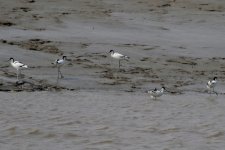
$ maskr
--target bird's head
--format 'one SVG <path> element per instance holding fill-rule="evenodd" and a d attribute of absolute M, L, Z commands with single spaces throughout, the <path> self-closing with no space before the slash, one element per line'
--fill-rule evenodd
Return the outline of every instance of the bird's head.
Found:
<path fill-rule="evenodd" d="M 217 80 L 217 77 L 214 77 L 213 80 Z"/>
<path fill-rule="evenodd" d="M 111 50 L 108 52 L 113 54 L 114 52 L 114 50 Z"/>
<path fill-rule="evenodd" d="M 11 59 L 10 57 L 8 61 L 13 61 L 14 63 L 14 58 L 11 57 Z"/>
<path fill-rule="evenodd" d="M 66 60 L 67 56 L 63 56 L 62 59 L 65 60 Z"/>
<path fill-rule="evenodd" d="M 162 90 L 168 92 L 170 91 L 166 91 L 168 90 L 163 86 L 162 85 Z"/>

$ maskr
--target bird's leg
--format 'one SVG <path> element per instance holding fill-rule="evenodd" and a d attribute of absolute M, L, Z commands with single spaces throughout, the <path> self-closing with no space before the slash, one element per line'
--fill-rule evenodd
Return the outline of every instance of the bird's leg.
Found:
<path fill-rule="evenodd" d="M 60 70 L 61 79 L 62 78 L 64 78 L 64 76 L 62 74 Z"/>
<path fill-rule="evenodd" d="M 213 87 L 211 92 L 214 93 L 215 93 L 214 88 L 215 87 Z"/>
<path fill-rule="evenodd" d="M 219 94 L 217 92 L 213 91 L 213 94 L 214 92 L 217 96 Z"/>
<path fill-rule="evenodd" d="M 119 58 L 119 70 L 121 66 L 121 60 Z"/>
<path fill-rule="evenodd" d="M 19 77 L 21 77 L 21 70 L 19 70 Z"/>
<path fill-rule="evenodd" d="M 58 87 L 59 77 L 59 71 L 57 77 L 56 87 Z"/>
<path fill-rule="evenodd" d="M 119 69 L 120 67 L 120 59 L 119 61 Z"/>
<path fill-rule="evenodd" d="M 18 71 L 17 69 L 16 76 L 17 81 L 19 81 Z"/>
<path fill-rule="evenodd" d="M 58 71 L 57 69 L 58 72 L 56 73 L 58 73 L 57 76 L 58 74 L 57 79 L 59 79 L 59 67 L 57 67 Z"/>
<path fill-rule="evenodd" d="M 17 81 L 19 81 L 19 70 L 17 68 Z"/>
<path fill-rule="evenodd" d="M 213 87 L 213 94 L 214 92 L 217 96 L 218 95 L 217 91 L 216 93 Z"/>
<path fill-rule="evenodd" d="M 59 67 L 59 71 L 61 78 L 65 78 L 64 77 L 61 72 L 60 68 Z"/>

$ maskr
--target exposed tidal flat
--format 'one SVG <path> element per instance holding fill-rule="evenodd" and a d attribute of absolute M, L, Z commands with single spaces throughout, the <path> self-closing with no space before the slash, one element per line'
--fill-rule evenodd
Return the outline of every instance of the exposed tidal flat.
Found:
<path fill-rule="evenodd" d="M 217 0 L 213 1 L 205 0 L 178 0 L 174 1 L 138 0 L 121 1 L 117 0 L 71 0 L 61 1 L 57 0 L 47 1 L 28 0 L 20 1 L 6 1 L 0 0 L 0 8 L 0 92 L 0 132 L 0 149 L 19 150 L 29 149 L 36 150 L 42 149 L 49 150 L 99 149 L 146 150 L 152 149 L 157 150 L 185 150 L 196 149 L 213 150 L 224 149 L 225 131 L 225 104 L 224 97 L 225 63 L 224 43 L 225 35 L 224 16 L 225 2 Z M 30 67 L 22 71 L 21 82 L 16 85 L 16 70 L 6 61 L 11 57 L 26 64 Z M 118 69 L 118 61 L 111 59 L 109 52 L 110 48 L 129 56 L 131 60 L 122 62 L 121 69 Z M 64 55 L 69 59 L 61 69 L 64 77 L 57 82 L 57 68 L 50 63 Z M 168 92 L 157 100 L 152 100 L 145 91 L 164 86 L 172 93 Z M 208 94 L 206 88 L 207 81 L 215 76 L 218 76 L 218 83 L 215 89 L 219 94 L 218 96 Z"/>

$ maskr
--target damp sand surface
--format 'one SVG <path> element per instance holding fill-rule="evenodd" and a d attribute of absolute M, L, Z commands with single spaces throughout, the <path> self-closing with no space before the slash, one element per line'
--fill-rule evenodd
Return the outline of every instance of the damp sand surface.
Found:
<path fill-rule="evenodd" d="M 49 150 L 62 149 L 68 150 L 77 149 L 154 149 L 158 150 L 183 149 L 202 149 L 207 150 L 224 149 L 225 132 L 224 123 L 224 94 L 225 80 L 224 29 L 225 2 L 218 0 L 213 1 L 207 0 L 190 1 L 182 0 L 168 0 L 164 1 L 152 0 L 132 0 L 126 1 L 114 0 L 84 0 L 64 1 L 56 0 L 38 1 L 34 0 L 20 1 L 8 1 L 0 0 L 0 83 L 1 101 L 0 112 L 1 124 L 0 149 L 30 149 L 34 150 L 43 149 Z M 10 57 L 27 64 L 29 69 L 22 70 L 19 83 L 16 80 L 16 70 L 10 66 L 7 61 Z M 153 100 L 146 94 L 146 90 L 157 88 L 165 86 L 169 92 L 157 100 Z M 122 67 L 118 70 L 118 61 L 112 59 L 108 53 L 111 48 L 130 57 L 130 61 L 122 61 Z M 57 68 L 51 64 L 56 59 L 61 57 L 65 54 L 68 59 L 61 70 L 65 78 L 57 80 Z M 206 89 L 206 82 L 214 77 L 218 76 L 218 84 L 215 89 L 220 95 L 210 95 Z"/>

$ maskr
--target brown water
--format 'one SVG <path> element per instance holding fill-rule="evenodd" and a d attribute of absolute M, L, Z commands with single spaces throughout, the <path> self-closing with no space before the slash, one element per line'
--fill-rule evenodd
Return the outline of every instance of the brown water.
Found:
<path fill-rule="evenodd" d="M 0 141 L 0 148 L 12 150 L 24 149 L 41 150 L 39 149 L 50 150 L 62 149 L 67 150 L 82 149 L 120 149 L 135 150 L 139 149 L 146 150 L 152 149 L 159 150 L 202 149 L 207 150 L 224 149 L 225 131 L 224 125 L 225 123 L 225 103 L 223 94 L 218 96 L 198 93 L 188 93 L 184 95 L 165 95 L 159 100 L 152 100 L 145 94 L 118 92 L 85 91 L 69 92 L 64 91 L 62 92 L 41 92 L 29 93 L 25 92 L 15 93 L 1 93 L 0 106 L 0 128 L 1 132 Z"/>
<path fill-rule="evenodd" d="M 157 0 L 131 0 L 127 1 L 115 0 L 46 0 L 12 1 L 0 0 L 0 61 L 0 133 L 0 150 L 115 150 L 224 150 L 225 144 L 225 104 L 224 90 L 225 84 L 224 67 L 224 50 L 225 28 L 224 24 L 225 2 L 218 0 L 178 0 L 174 1 L 170 0 L 161 1 Z M 16 71 L 6 62 L 10 57 L 27 64 L 29 69 L 22 71 L 21 80 L 27 81 L 21 86 L 16 85 Z M 58 87 L 56 86 L 57 69 L 50 64 L 62 55 L 67 55 L 69 60 L 62 68 L 65 78 L 59 80 Z M 152 100 L 144 91 L 148 89 L 158 88 L 164 85 L 174 94 L 167 93 L 158 100 Z M 111 48 L 130 57 L 130 61 L 122 63 L 122 69 L 118 70 L 118 61 L 111 59 L 108 52 Z M 216 89 L 219 93 L 219 96 L 207 94 L 205 84 L 215 76 L 219 77 Z"/>

